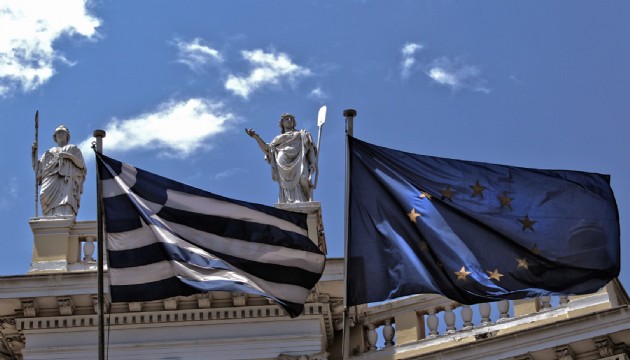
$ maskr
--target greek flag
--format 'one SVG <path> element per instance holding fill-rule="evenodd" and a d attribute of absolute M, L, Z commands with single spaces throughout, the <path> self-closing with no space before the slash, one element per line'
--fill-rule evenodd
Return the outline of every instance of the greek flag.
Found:
<path fill-rule="evenodd" d="M 97 153 L 96 158 L 103 191 L 102 205 L 107 235 L 108 269 L 112 302 L 150 301 L 211 291 L 227 291 L 261 295 L 279 303 L 292 318 L 300 314 L 310 291 L 321 277 L 326 257 L 307 236 L 306 215 L 227 198 L 177 182 L 118 161 Z"/>

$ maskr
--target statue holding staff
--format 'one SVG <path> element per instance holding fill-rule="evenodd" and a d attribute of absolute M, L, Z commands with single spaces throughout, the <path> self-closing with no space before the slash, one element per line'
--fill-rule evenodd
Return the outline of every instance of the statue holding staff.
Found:
<path fill-rule="evenodd" d="M 37 156 L 37 143 L 32 144 L 32 158 L 33 168 L 36 174 L 37 184 L 41 185 L 40 192 L 40 199 L 43 216 L 76 216 L 80 205 L 80 200 L 86 175 L 86 169 L 84 159 L 80 150 L 77 146 L 69 144 L 70 132 L 63 124 L 55 129 L 53 139 L 57 146 L 46 151 L 38 161 Z"/>
<path fill-rule="evenodd" d="M 281 134 L 275 137 L 270 143 L 266 143 L 253 129 L 245 129 L 246 133 L 251 137 L 255 139 L 260 148 L 265 155 L 265 160 L 271 165 L 272 173 L 272 179 L 279 183 L 279 203 L 286 203 L 307 202 L 312 200 L 312 193 L 315 186 L 314 182 L 315 176 L 318 171 L 317 156 L 317 149 L 309 132 L 305 130 L 296 130 L 296 121 L 294 115 L 286 113 L 281 115 L 280 124 Z"/>

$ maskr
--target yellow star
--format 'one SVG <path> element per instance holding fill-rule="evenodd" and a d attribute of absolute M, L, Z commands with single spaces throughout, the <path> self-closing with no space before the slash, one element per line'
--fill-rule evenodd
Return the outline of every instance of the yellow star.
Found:
<path fill-rule="evenodd" d="M 412 208 L 410 213 L 406 215 L 410 218 L 410 220 L 415 223 L 416 223 L 416 218 L 422 215 L 420 213 L 416 213 L 414 208 Z"/>
<path fill-rule="evenodd" d="M 493 272 L 489 271 L 487 271 L 488 275 L 488 279 L 496 279 L 494 280 L 500 281 L 500 278 L 505 275 L 499 273 L 498 269 L 495 269 Z"/>
<path fill-rule="evenodd" d="M 519 258 L 515 259 L 518 263 L 517 268 L 521 268 L 528 269 L 529 264 L 526 258 L 518 259 Z"/>
<path fill-rule="evenodd" d="M 478 180 L 477 180 L 475 185 L 469 186 L 473 191 L 473 194 L 470 196 L 473 197 L 473 198 L 477 196 L 481 197 L 482 200 L 484 198 L 483 191 L 487 188 L 481 185 L 480 184 Z"/>
<path fill-rule="evenodd" d="M 441 201 L 442 200 L 447 199 L 451 201 L 452 203 L 452 198 L 456 191 L 452 190 L 449 184 L 445 189 L 440 191 L 442 195 Z"/>
<path fill-rule="evenodd" d="M 464 266 L 463 265 L 459 272 L 454 272 L 457 276 L 457 281 L 461 280 L 465 282 L 467 280 L 467 276 L 472 273 L 467 271 L 466 271 Z"/>
<path fill-rule="evenodd" d="M 537 221 L 530 220 L 527 214 L 523 220 L 519 219 L 518 221 L 522 223 L 523 227 L 523 230 L 529 229 L 533 231 L 534 231 L 533 226 Z"/>
<path fill-rule="evenodd" d="M 421 199 L 426 198 L 431 201 L 432 195 L 425 191 L 422 191 L 420 195 L 419 196 Z"/>
<path fill-rule="evenodd" d="M 498 196 L 496 197 L 500 200 L 501 206 L 501 208 L 505 207 L 509 207 L 512 211 L 511 202 L 513 199 L 508 196 L 507 192 L 504 192 L 502 196 Z"/>

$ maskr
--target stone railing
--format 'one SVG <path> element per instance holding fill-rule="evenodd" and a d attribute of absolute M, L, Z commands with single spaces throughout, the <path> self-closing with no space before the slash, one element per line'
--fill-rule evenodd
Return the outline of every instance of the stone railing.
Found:
<path fill-rule="evenodd" d="M 486 339 L 507 332 L 523 324 L 546 323 L 558 317 L 570 317 L 572 313 L 581 314 L 587 311 L 594 311 L 630 303 L 624 291 L 619 292 L 618 282 L 615 280 L 598 292 L 593 294 L 574 296 L 550 296 L 521 300 L 510 301 L 506 300 L 469 306 L 460 304 L 438 295 L 417 295 L 374 306 L 358 306 L 353 320 L 354 326 L 351 330 L 350 355 L 355 356 L 373 358 L 370 354 L 393 353 L 395 347 L 418 342 L 425 342 L 429 345 L 440 344 L 441 348 L 452 342 L 455 347 L 462 338 Z"/>

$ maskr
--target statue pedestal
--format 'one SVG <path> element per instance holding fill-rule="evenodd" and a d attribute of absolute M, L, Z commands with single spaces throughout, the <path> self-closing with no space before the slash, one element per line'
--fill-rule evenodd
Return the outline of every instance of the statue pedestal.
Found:
<path fill-rule="evenodd" d="M 29 223 L 34 237 L 32 260 L 28 273 L 55 272 L 64 272 L 80 270 L 95 270 L 94 249 L 94 242 L 96 238 L 96 222 L 92 221 L 86 222 L 76 222 L 74 216 L 47 216 L 29 219 Z"/>
<path fill-rule="evenodd" d="M 321 205 L 320 202 L 301 202 L 297 203 L 276 203 L 274 207 L 284 210 L 302 213 L 307 213 L 308 236 L 320 249 L 325 254 L 327 254 L 327 250 L 323 225 Z"/>

